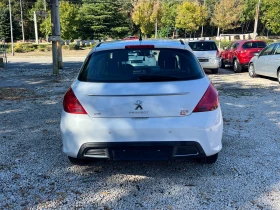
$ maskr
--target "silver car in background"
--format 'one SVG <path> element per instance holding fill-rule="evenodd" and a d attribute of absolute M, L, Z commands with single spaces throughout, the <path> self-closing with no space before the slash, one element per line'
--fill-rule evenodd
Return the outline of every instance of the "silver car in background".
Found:
<path fill-rule="evenodd" d="M 261 54 L 256 53 L 254 57 L 250 60 L 249 65 L 249 76 L 251 77 L 255 77 L 258 75 L 269 76 L 267 77 L 277 78 L 279 83 L 280 83 L 280 42 L 276 43 L 274 43 L 269 45 L 263 49 L 260 53 Z"/>
<path fill-rule="evenodd" d="M 194 41 L 189 41 L 188 44 L 193 51 L 194 55 L 196 56 L 200 63 L 204 70 L 205 69 L 209 69 L 213 72 L 212 73 L 216 74 L 218 73 L 218 69 L 220 65 L 220 61 L 219 52 L 215 42 L 211 40 L 198 40 Z"/>

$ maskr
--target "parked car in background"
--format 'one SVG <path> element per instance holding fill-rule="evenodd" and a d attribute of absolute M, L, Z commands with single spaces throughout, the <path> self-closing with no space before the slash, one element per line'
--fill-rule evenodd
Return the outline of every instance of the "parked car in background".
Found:
<path fill-rule="evenodd" d="M 137 36 L 129 36 L 122 39 L 123 40 L 132 40 L 139 39 L 139 37 Z"/>
<path fill-rule="evenodd" d="M 267 77 L 277 78 L 279 83 L 280 83 L 280 43 L 274 43 L 269 45 L 265 48 L 258 54 L 258 53 L 250 60 L 249 65 L 249 74 L 251 77 L 255 77 L 258 75 L 269 76 Z"/>
<path fill-rule="evenodd" d="M 220 58 L 218 49 L 215 42 L 211 40 L 201 40 L 197 41 L 189 41 L 188 43 L 194 54 L 197 58 L 204 69 L 209 69 L 213 72 L 211 73 L 218 73 L 218 69 L 220 65 Z"/>
<path fill-rule="evenodd" d="M 262 49 L 266 47 L 267 44 L 264 41 L 252 40 L 247 41 L 243 40 L 239 40 L 233 42 L 221 52 L 221 67 L 224 68 L 226 64 L 227 65 L 233 66 L 233 70 L 237 73 L 241 72 L 243 68 L 247 68 L 249 63 L 249 62 L 254 55 L 255 53 L 259 53 Z"/>
<path fill-rule="evenodd" d="M 222 147 L 223 120 L 217 91 L 204 72 L 189 46 L 180 41 L 170 40 L 133 40 L 129 41 L 106 42 L 98 45 L 88 54 L 79 74 L 64 96 L 60 128 L 62 133 L 63 149 L 72 163 L 79 163 L 88 158 L 102 158 L 116 160 L 162 160 L 182 158 L 194 158 L 203 163 L 213 163 L 217 160 L 218 154 Z M 136 66 L 130 65 L 130 55 L 147 55 L 147 53 L 154 55 L 155 62 L 143 62 Z"/>
<path fill-rule="evenodd" d="M 142 67 L 145 66 L 156 66 L 156 60 L 155 55 L 158 53 L 152 51 L 148 49 L 149 50 L 136 50 L 132 51 L 128 54 L 129 58 L 129 60 L 125 63 L 130 64 L 135 68 L 138 66 Z"/>

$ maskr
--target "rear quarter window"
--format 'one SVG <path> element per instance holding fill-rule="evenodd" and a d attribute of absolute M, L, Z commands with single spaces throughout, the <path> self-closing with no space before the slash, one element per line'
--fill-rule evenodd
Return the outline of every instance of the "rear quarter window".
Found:
<path fill-rule="evenodd" d="M 117 50 L 111 50 L 95 52 L 89 56 L 78 76 L 78 80 L 86 82 L 152 82 L 169 81 L 190 80 L 199 79 L 205 76 L 194 54 L 187 50 L 175 49 L 119 49 Z"/>
<path fill-rule="evenodd" d="M 197 42 L 190 42 L 188 43 L 192 50 L 195 51 L 212 51 L 217 50 L 217 47 L 215 42 L 208 42 L 201 41 Z"/>
<path fill-rule="evenodd" d="M 264 42 L 247 42 L 243 44 L 242 47 L 242 48 L 246 49 L 255 48 L 262 48 L 266 47 L 266 43 Z"/>

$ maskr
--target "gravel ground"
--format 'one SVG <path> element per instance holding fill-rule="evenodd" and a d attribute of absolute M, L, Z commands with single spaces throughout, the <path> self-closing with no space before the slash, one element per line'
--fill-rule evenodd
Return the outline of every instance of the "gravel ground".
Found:
<path fill-rule="evenodd" d="M 59 127 L 62 97 L 79 69 L 69 69 L 62 71 L 59 79 L 51 76 L 52 69 L 12 69 L 8 71 L 0 70 L 0 141 L 1 145 L 0 156 L 0 209 L 100 209 L 104 210 L 115 209 L 164 209 L 168 210 L 181 209 L 280 209 L 280 96 L 280 86 L 277 81 L 266 78 L 249 79 L 248 73 L 234 74 L 230 70 L 222 69 L 218 75 L 208 75 L 219 90 L 221 103 L 224 119 L 223 149 L 220 153 L 218 161 L 212 165 L 201 165 L 189 160 L 158 162 L 126 162 L 100 161 L 94 162 L 86 166 L 72 166 L 61 150 L 62 145 Z"/>

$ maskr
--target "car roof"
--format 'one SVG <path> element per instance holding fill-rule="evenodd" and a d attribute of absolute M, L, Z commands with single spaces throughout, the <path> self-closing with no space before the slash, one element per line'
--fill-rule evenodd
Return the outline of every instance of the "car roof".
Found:
<path fill-rule="evenodd" d="M 187 42 L 216 42 L 213 40 L 190 40 Z"/>
<path fill-rule="evenodd" d="M 232 41 L 236 43 L 240 43 L 253 42 L 264 42 L 265 44 L 265 41 L 261 40 L 235 40 L 237 41 Z"/>
<path fill-rule="evenodd" d="M 122 40 L 118 41 L 104 42 L 100 43 L 94 47 L 90 53 L 90 54 L 94 52 L 101 51 L 117 49 L 125 49 L 125 46 L 132 45 L 154 45 L 154 48 L 163 48 L 182 49 L 186 49 L 190 51 L 191 51 L 191 48 L 181 40 L 157 39 L 148 39 L 146 40 L 141 40 L 143 41 L 135 40 Z"/>

